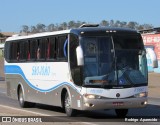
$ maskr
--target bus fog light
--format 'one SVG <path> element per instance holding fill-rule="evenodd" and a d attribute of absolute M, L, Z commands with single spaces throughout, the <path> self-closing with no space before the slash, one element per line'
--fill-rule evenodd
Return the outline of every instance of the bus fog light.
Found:
<path fill-rule="evenodd" d="M 141 101 L 141 105 L 147 105 L 149 103 L 146 101 L 142 102 Z"/>
<path fill-rule="evenodd" d="M 144 103 L 145 105 L 149 103 L 147 102 L 146 100 Z"/>
<path fill-rule="evenodd" d="M 85 103 L 85 106 L 88 107 L 94 107 L 94 105 L 93 104 Z"/>
<path fill-rule="evenodd" d="M 88 107 L 89 107 L 89 103 L 85 103 L 85 106 Z"/>
<path fill-rule="evenodd" d="M 145 101 L 140 104 L 144 105 L 147 105 L 148 103 L 149 102 Z"/>

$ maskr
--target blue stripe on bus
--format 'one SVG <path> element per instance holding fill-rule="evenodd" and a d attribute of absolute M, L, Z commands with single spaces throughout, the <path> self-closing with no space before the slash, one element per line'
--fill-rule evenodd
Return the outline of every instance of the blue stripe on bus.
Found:
<path fill-rule="evenodd" d="M 74 86 L 67 82 L 64 82 L 57 85 L 49 89 L 44 90 L 46 89 L 42 89 L 38 88 L 30 83 L 24 74 L 22 70 L 19 66 L 13 65 L 8 65 L 6 66 L 5 67 L 5 74 L 16 74 L 21 75 L 28 85 L 32 88 L 41 92 L 49 92 L 63 85 L 68 85 L 73 88 L 78 92 L 79 92 Z"/>

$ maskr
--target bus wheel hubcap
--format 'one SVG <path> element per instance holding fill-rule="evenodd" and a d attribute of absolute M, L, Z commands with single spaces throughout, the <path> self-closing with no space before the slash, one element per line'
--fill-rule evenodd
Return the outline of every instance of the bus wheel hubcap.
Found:
<path fill-rule="evenodd" d="M 70 99 L 68 95 L 65 100 L 65 107 L 68 112 L 70 109 Z"/>

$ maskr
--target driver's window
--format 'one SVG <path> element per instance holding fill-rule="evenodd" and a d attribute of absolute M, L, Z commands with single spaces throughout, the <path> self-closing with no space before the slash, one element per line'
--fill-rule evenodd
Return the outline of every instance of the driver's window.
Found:
<path fill-rule="evenodd" d="M 77 60 L 76 49 L 79 45 L 78 37 L 74 35 L 70 35 L 69 47 L 69 51 L 70 65 L 71 72 L 72 78 L 75 84 L 79 86 L 83 85 L 82 84 L 82 75 L 83 77 L 82 72 L 81 70 L 83 69 L 81 67 L 77 65 Z"/>

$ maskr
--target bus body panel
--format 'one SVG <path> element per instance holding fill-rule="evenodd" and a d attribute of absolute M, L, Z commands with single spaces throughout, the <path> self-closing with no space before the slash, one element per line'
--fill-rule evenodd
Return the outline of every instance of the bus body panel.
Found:
<path fill-rule="evenodd" d="M 5 69 L 6 75 L 7 91 L 7 95 L 12 97 L 13 98 L 17 99 L 18 95 L 18 86 L 20 85 L 22 86 L 25 93 L 24 96 L 25 100 L 31 102 L 41 103 L 58 106 L 61 106 L 61 93 L 64 88 L 72 95 L 75 95 L 71 97 L 75 98 L 74 97 L 74 96 L 80 98 L 79 92 L 80 88 L 76 88 L 74 84 L 70 81 L 69 69 L 68 68 L 68 63 L 65 62 L 57 63 L 58 62 L 50 63 L 51 62 L 43 64 L 44 63 L 25 63 L 21 64 L 20 62 L 17 66 L 17 64 L 7 64 L 6 62 Z M 71 104 L 76 108 L 75 104 Z"/>
<path fill-rule="evenodd" d="M 83 87 L 81 91 L 77 90 L 76 88 L 72 86 L 68 83 L 61 86 L 49 92 L 40 92 L 30 87 L 23 78 L 19 75 L 13 75 L 9 74 L 11 75 L 6 75 L 7 89 L 7 94 L 11 97 L 15 99 L 17 99 L 17 93 L 18 85 L 24 86 L 23 87 L 25 94 L 25 100 L 29 102 L 32 102 L 44 104 L 58 106 L 62 107 L 61 97 L 61 93 L 64 88 L 68 89 L 68 91 L 70 94 L 72 101 L 72 108 L 80 110 L 94 110 L 105 109 L 120 108 L 136 108 L 145 107 L 144 102 L 147 101 L 147 97 L 142 98 L 138 98 L 132 97 L 135 95 L 142 92 L 148 92 L 147 87 L 125 88 L 127 89 L 123 90 L 125 89 L 98 89 L 92 88 L 88 89 Z M 87 99 L 83 96 L 86 94 L 91 94 L 103 96 L 103 98 L 101 99 Z M 117 98 L 112 95 L 116 95 L 116 93 L 119 93 L 123 95 L 125 92 L 125 97 Z M 94 105 L 92 106 L 86 106 L 87 103 Z"/>
<path fill-rule="evenodd" d="M 122 89 L 112 89 L 94 88 L 83 88 L 83 95 L 94 95 L 99 97 L 94 99 L 89 99 L 84 96 L 83 97 L 83 110 L 93 110 L 106 109 L 119 108 L 134 108 L 143 107 L 147 106 L 143 103 L 146 103 L 148 99 L 146 95 L 146 97 L 137 97 L 135 96 L 141 93 L 148 93 L 148 88 L 147 86 L 143 86 L 141 87 L 124 88 Z M 115 97 L 117 96 L 118 93 L 119 95 L 119 97 Z"/>
<path fill-rule="evenodd" d="M 116 89 L 105 89 L 101 88 L 103 89 L 99 88 L 87 88 L 87 92 L 85 93 L 90 94 L 97 95 L 107 98 L 113 99 L 126 98 L 130 98 L 139 93 L 146 92 L 148 92 L 148 88 L 147 86 L 144 86 L 140 87 L 134 87 L 130 88 Z M 118 98 L 116 95 L 118 94 L 120 94 Z"/>
<path fill-rule="evenodd" d="M 137 108 L 142 108 L 146 106 L 147 98 L 145 97 L 141 98 L 132 98 L 116 99 L 96 99 L 84 100 L 84 105 L 83 110 L 95 110 L 110 109 L 122 109 Z"/>
<path fill-rule="evenodd" d="M 44 104 L 58 106 L 62 107 L 62 102 L 61 98 L 62 90 L 65 88 L 70 95 L 72 100 L 72 107 L 76 109 L 82 110 L 82 99 L 83 99 L 79 92 L 80 88 L 76 88 L 72 83 L 65 81 L 62 85 L 57 87 L 53 85 L 51 86 L 56 88 L 46 92 L 41 92 L 37 90 L 36 90 L 29 86 L 29 85 L 24 79 L 21 75 L 10 74 L 6 74 L 7 91 L 7 95 L 14 99 L 18 99 L 18 86 L 21 85 L 25 94 L 24 93 L 24 97 L 25 101 L 31 102 Z M 49 82 L 48 80 L 47 82 Z"/>

